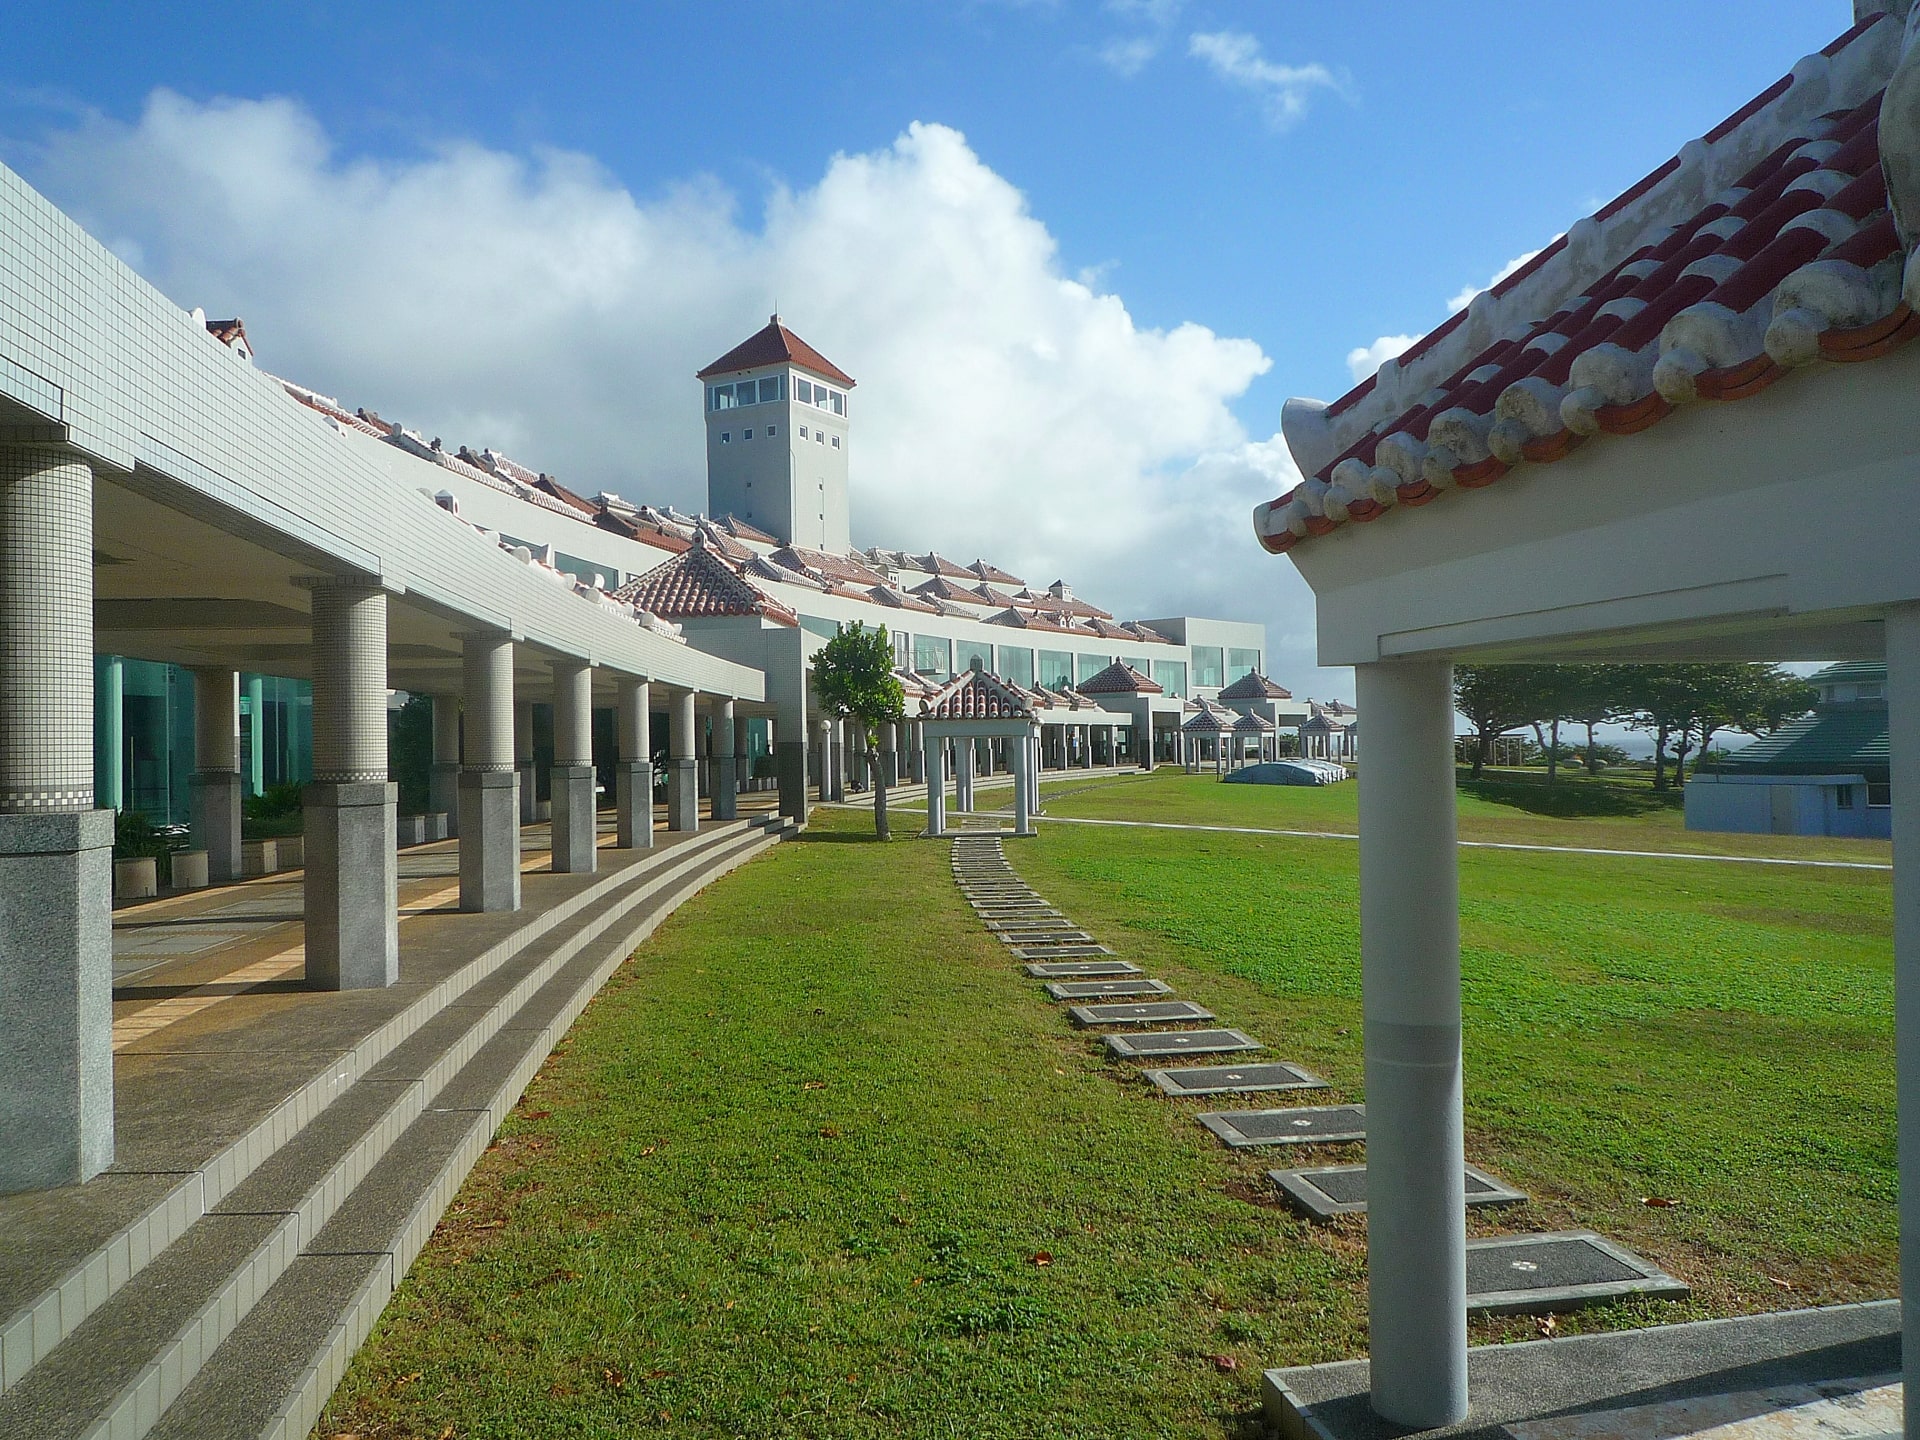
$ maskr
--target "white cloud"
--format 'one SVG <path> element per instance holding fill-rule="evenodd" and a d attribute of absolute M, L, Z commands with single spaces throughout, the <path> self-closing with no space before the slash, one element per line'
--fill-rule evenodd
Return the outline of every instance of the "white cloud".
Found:
<path fill-rule="evenodd" d="M 1540 254 L 1544 246 L 1521 254 L 1506 263 L 1483 285 L 1466 285 L 1446 302 L 1449 314 L 1465 308 L 1481 293 L 1500 283 L 1518 271 Z"/>
<path fill-rule="evenodd" d="M 1243 32 L 1220 31 L 1193 34 L 1189 40 L 1189 55 L 1206 63 L 1220 79 L 1259 96 L 1269 123 L 1276 129 L 1286 128 L 1303 115 L 1312 92 L 1323 89 L 1337 91 L 1343 87 L 1330 70 L 1317 63 L 1291 67 L 1266 59 L 1257 38 Z"/>
<path fill-rule="evenodd" d="M 1133 78 L 1158 54 L 1161 44 L 1158 38 L 1146 36 L 1114 37 L 1096 51 L 1097 58 L 1105 65 L 1123 78 Z"/>
<path fill-rule="evenodd" d="M 1351 349 L 1345 359 L 1353 379 L 1357 383 L 1375 373 L 1383 362 L 1404 352 L 1421 337 L 1417 335 L 1400 334 L 1379 337 L 1370 345 Z"/>
<path fill-rule="evenodd" d="M 310 113 L 288 100 L 192 102 L 160 90 L 131 126 L 96 117 L 53 133 L 34 149 L 33 179 L 94 233 L 139 248 L 149 277 L 180 304 L 245 316 L 264 367 L 455 443 L 496 446 L 584 491 L 704 507 L 704 441 L 696 370 L 760 326 L 778 298 L 790 325 L 857 378 L 851 455 L 855 540 L 985 557 L 1041 584 L 1063 574 L 1087 595 L 1127 615 L 1216 614 L 1266 620 L 1277 674 L 1296 687 L 1311 680 L 1310 610 L 1292 566 L 1260 552 L 1250 532 L 1250 507 L 1294 482 L 1280 441 L 1250 442 L 1228 407 L 1270 363 L 1257 345 L 1187 323 L 1166 330 L 1137 327 L 1124 302 L 1069 267 L 1022 195 L 949 128 L 918 123 L 879 151 L 832 157 L 813 184 L 771 193 L 762 225 L 742 223 L 739 197 L 699 175 L 641 199 L 587 156 L 550 150 L 522 156 L 458 142 L 406 161 L 343 158 Z"/>

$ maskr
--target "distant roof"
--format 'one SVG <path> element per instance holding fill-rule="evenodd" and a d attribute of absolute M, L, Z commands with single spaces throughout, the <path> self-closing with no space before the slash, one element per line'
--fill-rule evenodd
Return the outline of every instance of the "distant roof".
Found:
<path fill-rule="evenodd" d="M 1022 692 L 987 672 L 969 670 L 942 687 L 936 694 L 922 701 L 921 714 L 925 719 L 1003 719 L 1026 718 L 1032 715 L 1032 707 Z"/>
<path fill-rule="evenodd" d="M 1024 586 L 1024 582 L 1019 578 L 980 559 L 976 559 L 967 569 L 987 582 L 1008 585 Z"/>
<path fill-rule="evenodd" d="M 1870 683 L 1885 682 L 1888 675 L 1888 668 L 1885 661 L 1849 661 L 1830 665 L 1807 677 L 1808 683 L 1818 686 L 1840 682 L 1861 682 Z"/>
<path fill-rule="evenodd" d="M 1255 713 L 1250 712 L 1238 716 L 1233 725 L 1234 731 L 1240 733 L 1270 733 L 1276 729 L 1274 723 Z"/>
<path fill-rule="evenodd" d="M 783 325 L 777 314 L 769 318 L 769 324 L 696 374 L 702 380 L 721 375 L 789 362 L 852 389 L 857 382 Z"/>
<path fill-rule="evenodd" d="M 696 543 L 684 553 L 619 588 L 614 597 L 666 618 L 760 615 L 786 625 L 798 625 L 797 615 L 736 572 L 718 552 L 704 543 Z"/>
<path fill-rule="evenodd" d="M 1163 687 L 1124 662 L 1117 661 L 1080 683 L 1078 689 L 1083 695 L 1110 694 L 1162 694 Z"/>
<path fill-rule="evenodd" d="M 1218 698 L 1226 701 L 1272 699 L 1291 699 L 1291 692 L 1257 672 L 1250 672 L 1221 690 Z"/>
<path fill-rule="evenodd" d="M 1825 707 L 1729 755 L 1712 768 L 1725 772 L 1793 774 L 1862 774 L 1875 783 L 1885 783 L 1889 774 L 1888 710 L 1878 706 L 1841 706 Z"/>

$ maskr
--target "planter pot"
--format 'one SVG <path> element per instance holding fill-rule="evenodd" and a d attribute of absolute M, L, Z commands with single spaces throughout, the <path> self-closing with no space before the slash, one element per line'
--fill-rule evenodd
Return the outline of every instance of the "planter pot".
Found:
<path fill-rule="evenodd" d="M 208 853 L 204 850 L 176 851 L 171 857 L 171 888 L 177 891 L 204 888 L 209 884 L 209 868 Z"/>
<path fill-rule="evenodd" d="M 270 839 L 244 841 L 242 847 L 242 875 L 252 877 L 273 873 L 280 868 L 279 846 L 282 842 Z"/>
<path fill-rule="evenodd" d="M 157 862 L 154 857 L 127 858 L 114 861 L 114 892 L 116 900 L 128 900 L 153 897 L 158 894 Z"/>
<path fill-rule="evenodd" d="M 278 869 L 304 868 L 304 835 L 300 836 L 280 837 L 277 841 L 277 853 Z"/>

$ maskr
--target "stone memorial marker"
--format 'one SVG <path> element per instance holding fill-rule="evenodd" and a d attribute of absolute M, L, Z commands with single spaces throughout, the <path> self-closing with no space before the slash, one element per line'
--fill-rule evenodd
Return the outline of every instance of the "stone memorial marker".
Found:
<path fill-rule="evenodd" d="M 1364 1105 L 1340 1105 L 1205 1113 L 1197 1116 L 1198 1121 L 1233 1149 L 1275 1145 L 1363 1141 L 1365 1137 Z"/>
<path fill-rule="evenodd" d="M 1264 1062 L 1239 1066 L 1225 1065 L 1148 1070 L 1142 1073 L 1144 1078 L 1168 1095 L 1203 1095 L 1327 1088 L 1327 1082 L 1289 1062 Z"/>
<path fill-rule="evenodd" d="M 1055 982 L 1044 987 L 1049 998 L 1058 1001 L 1096 999 L 1105 997 L 1172 994 L 1172 988 L 1160 979 L 1138 978 L 1085 981 Z"/>
<path fill-rule="evenodd" d="M 1627 1249 L 1588 1230 L 1531 1235 L 1490 1237 L 1466 1242 L 1467 1300 L 1469 1315 L 1526 1314 L 1570 1310 L 1627 1296 L 1680 1299 L 1691 1293 L 1685 1284 Z"/>
<path fill-rule="evenodd" d="M 1174 1021 L 1205 1021 L 1217 1018 L 1212 1012 L 1192 1001 L 1159 1001 L 1128 1004 L 1072 1006 L 1068 1012 L 1074 1024 L 1082 1026 L 1153 1024 Z"/>
<path fill-rule="evenodd" d="M 1154 1032 L 1105 1036 L 1104 1042 L 1110 1057 L 1118 1059 L 1164 1058 L 1176 1055 L 1201 1054 L 1223 1054 L 1264 1049 L 1261 1043 L 1234 1029 Z"/>
<path fill-rule="evenodd" d="M 1267 1173 L 1295 1205 L 1314 1219 L 1327 1220 L 1339 1215 L 1366 1213 L 1366 1165 L 1349 1165 L 1292 1170 L 1272 1170 Z M 1465 1167 L 1465 1203 L 1469 1205 L 1509 1205 L 1523 1203 L 1527 1197 L 1490 1174 L 1470 1165 Z"/>
<path fill-rule="evenodd" d="M 1129 962 L 1111 961 L 1036 962 L 1025 965 L 1025 973 L 1032 978 L 1102 977 L 1134 976 L 1142 973 L 1139 967 Z"/>

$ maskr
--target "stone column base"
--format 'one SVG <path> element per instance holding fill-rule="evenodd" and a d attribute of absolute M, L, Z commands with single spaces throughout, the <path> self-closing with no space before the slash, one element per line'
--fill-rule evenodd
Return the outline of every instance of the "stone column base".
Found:
<path fill-rule="evenodd" d="M 521 775 L 515 772 L 463 771 L 459 781 L 460 818 L 459 825 L 460 910 L 468 912 L 516 911 L 520 907 L 521 889 L 519 821 Z"/>
<path fill-rule="evenodd" d="M 667 802 L 669 831 L 693 833 L 698 830 L 698 761 L 692 758 L 675 758 L 667 761 Z"/>
<path fill-rule="evenodd" d="M 737 775 L 735 758 L 731 755 L 715 756 L 712 762 L 712 783 L 711 794 L 713 818 L 717 821 L 731 821 L 738 817 L 737 794 Z"/>
<path fill-rule="evenodd" d="M 518 800 L 518 814 L 519 824 L 534 824 L 540 817 L 538 813 L 537 788 L 534 762 L 529 759 L 517 762 L 516 773 L 519 781 Z"/>
<path fill-rule="evenodd" d="M 617 829 L 616 845 L 622 849 L 651 848 L 654 842 L 653 825 L 653 772 L 650 764 L 643 762 L 618 762 L 615 766 Z"/>
<path fill-rule="evenodd" d="M 451 838 L 457 834 L 458 784 L 461 768 L 459 762 L 432 762 L 429 780 L 429 813 L 444 813 L 448 818 L 447 834 L 435 838 Z"/>
<path fill-rule="evenodd" d="M 802 741 L 778 741 L 776 748 L 780 814 L 804 825 L 808 816 L 806 763 L 808 746 Z"/>
<path fill-rule="evenodd" d="M 230 882 L 242 878 L 241 846 L 243 793 L 242 778 L 238 771 L 197 771 L 190 779 L 192 836 L 207 853 L 209 879 L 216 884 Z"/>
<path fill-rule="evenodd" d="M 596 836 L 595 771 L 592 765 L 556 765 L 549 770 L 552 805 L 551 839 L 550 844 L 553 871 L 563 873 L 594 873 L 596 866 Z"/>
<path fill-rule="evenodd" d="M 0 814 L 0 1194 L 74 1184 L 90 1179 L 112 1164 L 114 1151 L 111 1028 L 112 962 L 111 939 L 112 853 L 115 817 L 111 809 L 39 815 Z"/>
<path fill-rule="evenodd" d="M 391 783 L 311 783 L 303 792 L 305 827 L 305 934 L 306 978 L 311 989 L 338 990 L 386 987 L 398 979 L 396 816 L 398 786 Z"/>

